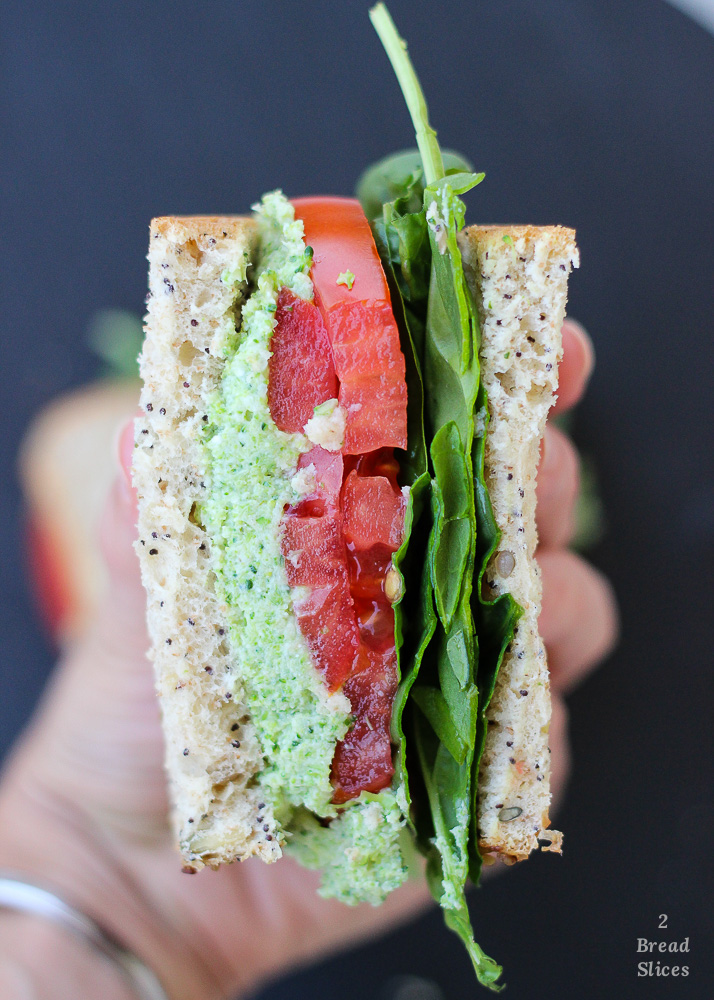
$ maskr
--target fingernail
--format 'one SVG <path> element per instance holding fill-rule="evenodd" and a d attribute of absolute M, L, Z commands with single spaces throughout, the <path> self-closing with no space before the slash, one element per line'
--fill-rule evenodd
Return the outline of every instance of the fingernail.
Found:
<path fill-rule="evenodd" d="M 564 320 L 563 327 L 568 329 L 571 334 L 580 342 L 583 358 L 584 378 L 586 382 L 592 373 L 595 363 L 595 352 L 592 340 L 586 329 L 576 320 L 569 317 Z"/>

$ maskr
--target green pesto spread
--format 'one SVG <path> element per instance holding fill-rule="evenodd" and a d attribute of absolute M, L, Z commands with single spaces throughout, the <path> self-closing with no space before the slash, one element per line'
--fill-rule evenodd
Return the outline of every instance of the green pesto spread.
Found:
<path fill-rule="evenodd" d="M 387 894 L 403 883 L 407 876 L 407 867 L 398 844 L 404 824 L 404 816 L 393 791 L 386 789 L 378 794 L 364 793 L 327 827 L 322 827 L 309 813 L 301 812 L 295 819 L 288 850 L 304 867 L 322 870 L 321 896 L 336 898 L 346 904 L 369 902 L 375 905 L 381 903 Z"/>
<path fill-rule="evenodd" d="M 283 286 L 304 299 L 314 298 L 309 272 L 313 256 L 303 241 L 303 224 L 280 191 L 265 195 L 256 209 L 262 243 L 255 287 L 242 312 L 240 328 L 233 343 L 228 342 L 227 359 L 219 388 L 210 404 L 206 443 L 208 449 L 211 489 L 200 515 L 212 539 L 219 595 L 226 604 L 229 633 L 238 673 L 261 744 L 265 765 L 257 780 L 277 819 L 291 837 L 291 817 L 300 809 L 299 838 L 303 858 L 321 859 L 317 866 L 325 869 L 323 892 L 353 901 L 381 899 L 406 877 L 397 838 L 404 820 L 391 791 L 355 801 L 339 812 L 331 802 L 330 768 L 336 744 L 348 730 L 350 705 L 342 693 L 330 696 L 315 666 L 295 615 L 281 551 L 281 521 L 286 504 L 295 504 L 306 488 L 297 470 L 298 457 L 314 445 L 305 435 L 281 432 L 271 419 L 268 402 L 268 367 L 278 294 Z M 311 815 L 334 818 L 329 826 L 321 826 Z"/>

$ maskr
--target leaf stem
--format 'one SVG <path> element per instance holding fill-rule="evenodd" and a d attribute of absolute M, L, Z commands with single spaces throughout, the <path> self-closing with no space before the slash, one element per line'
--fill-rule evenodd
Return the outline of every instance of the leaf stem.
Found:
<path fill-rule="evenodd" d="M 406 42 L 399 35 L 393 20 L 385 4 L 380 2 L 369 11 L 370 19 L 384 47 L 398 80 L 413 122 L 418 146 L 424 170 L 426 185 L 432 184 L 446 176 L 436 131 L 429 126 L 427 105 L 415 70 L 408 54 Z"/>

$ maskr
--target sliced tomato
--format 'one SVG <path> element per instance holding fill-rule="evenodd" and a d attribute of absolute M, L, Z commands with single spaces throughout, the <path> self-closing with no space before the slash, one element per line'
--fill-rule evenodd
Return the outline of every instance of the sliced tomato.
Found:
<path fill-rule="evenodd" d="M 306 241 L 313 249 L 312 277 L 316 302 L 323 316 L 332 347 L 336 374 L 340 384 L 339 399 L 347 414 L 344 454 L 359 454 L 382 447 L 407 447 L 405 364 L 391 307 L 390 294 L 368 222 L 357 200 L 337 198 L 304 198 L 293 201 L 297 217 L 303 220 Z"/>
<path fill-rule="evenodd" d="M 338 517 L 327 513 L 321 516 L 305 516 L 289 515 L 285 520 L 283 539 L 283 550 L 289 586 L 318 587 L 339 579 L 347 579 L 345 568 L 345 550 Z"/>
<path fill-rule="evenodd" d="M 340 689 L 352 674 L 360 651 L 360 642 L 353 603 L 347 579 L 336 579 L 326 585 L 311 588 L 305 597 L 295 602 L 295 609 L 301 631 L 306 639 L 316 667 L 324 676 L 328 689 L 332 692 Z"/>
<path fill-rule="evenodd" d="M 339 503 L 339 497 L 342 485 L 344 466 L 342 454 L 328 451 L 317 445 L 308 452 L 302 453 L 298 463 L 298 470 L 308 470 L 308 478 L 314 477 L 314 487 L 297 506 L 296 510 L 299 514 L 305 509 L 304 505 L 321 501 L 326 508 L 338 509 Z"/>
<path fill-rule="evenodd" d="M 288 581 L 291 587 L 304 588 L 304 595 L 295 602 L 295 610 L 302 633 L 306 639 L 316 667 L 323 675 L 330 691 L 338 689 L 352 672 L 360 646 L 360 638 L 354 603 L 350 590 L 345 547 L 341 532 L 339 513 L 326 511 L 322 516 L 301 516 L 292 512 L 285 518 L 282 545 Z"/>
<path fill-rule="evenodd" d="M 351 458 L 346 460 L 346 470 L 351 471 L 354 467 L 361 476 L 383 476 L 388 479 L 394 490 L 398 491 L 399 464 L 391 448 L 386 448 L 360 455 L 357 459 Z"/>
<path fill-rule="evenodd" d="M 393 770 L 390 730 L 393 701 L 398 683 L 396 653 L 393 646 L 384 652 L 368 651 L 360 656 L 361 670 L 347 680 L 343 689 L 350 700 L 355 721 L 342 742 L 338 743 L 332 765 L 332 779 L 335 790 L 332 800 L 337 804 L 342 804 L 359 795 L 361 791 L 376 792 L 391 784 Z"/>
<path fill-rule="evenodd" d="M 368 597 L 356 595 L 353 586 L 351 591 L 355 605 L 361 641 L 367 649 L 383 652 L 394 645 L 394 610 L 385 600 L 380 586 L 376 593 Z"/>
<path fill-rule="evenodd" d="M 323 675 L 330 691 L 337 690 L 352 673 L 360 646 L 358 623 L 350 589 L 346 550 L 341 524 L 339 501 L 343 469 L 343 456 L 316 447 L 301 456 L 298 466 L 314 477 L 313 490 L 288 512 L 283 522 L 282 548 L 289 586 L 305 588 L 305 594 L 294 604 L 301 631 L 307 641 L 316 667 Z"/>
<path fill-rule="evenodd" d="M 389 480 L 384 476 L 362 477 L 354 469 L 346 478 L 342 491 L 343 531 L 346 542 L 353 544 L 357 551 L 365 550 L 376 544 L 383 545 L 395 552 L 401 544 L 404 530 L 405 499 L 400 492 L 395 492 Z"/>
<path fill-rule="evenodd" d="M 268 402 L 272 418 L 279 429 L 288 432 L 300 432 L 312 416 L 315 407 L 329 399 L 337 398 L 338 387 L 329 338 L 320 312 L 314 303 L 303 300 L 284 287 L 279 294 L 276 315 L 276 325 L 271 341 L 272 354 L 269 364 Z"/>
<path fill-rule="evenodd" d="M 347 548 L 348 565 L 351 590 L 355 599 L 372 600 L 384 602 L 384 582 L 387 574 L 392 565 L 392 550 L 383 545 L 377 545 L 361 551 L 357 550 L 352 543 Z"/>
<path fill-rule="evenodd" d="M 304 222 L 305 241 L 313 250 L 312 278 L 318 303 L 324 312 L 339 302 L 391 301 L 388 286 L 368 221 L 357 199 L 332 196 L 292 198 L 296 216 Z M 345 284 L 337 284 L 338 277 L 349 271 L 355 276 L 351 289 Z"/>

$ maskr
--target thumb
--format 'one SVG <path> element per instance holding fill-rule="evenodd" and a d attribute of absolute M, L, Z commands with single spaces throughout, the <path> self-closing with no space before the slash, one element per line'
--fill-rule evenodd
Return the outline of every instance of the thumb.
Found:
<path fill-rule="evenodd" d="M 137 532 L 137 496 L 131 482 L 131 462 L 134 443 L 133 421 L 129 420 L 121 427 L 118 440 L 118 466 L 117 475 L 108 495 L 99 525 L 99 542 L 109 576 L 109 591 L 96 624 L 104 640 L 121 644 L 124 650 L 139 651 L 144 655 L 148 646 L 145 624 L 145 597 L 141 582 L 139 564 L 134 548 Z"/>
<path fill-rule="evenodd" d="M 113 583 L 139 580 L 138 561 L 133 550 L 133 543 L 137 536 L 137 495 L 131 481 L 131 467 L 134 444 L 133 420 L 128 420 L 120 428 L 116 446 L 117 472 L 105 505 L 99 528 L 99 539 L 102 553 Z"/>
<path fill-rule="evenodd" d="M 48 687 L 35 726 L 37 739 L 33 741 L 36 769 L 50 786 L 61 790 L 74 801 L 83 802 L 89 812 L 119 826 L 122 814 L 144 817 L 148 811 L 163 819 L 164 793 L 160 726 L 151 666 L 147 656 L 149 645 L 145 621 L 145 603 L 138 562 L 133 546 L 136 535 L 136 500 L 125 471 L 133 431 L 130 423 L 121 430 L 119 445 L 123 461 L 107 498 L 99 527 L 99 541 L 109 571 L 109 585 L 89 629 L 73 645 L 67 647 Z"/>

